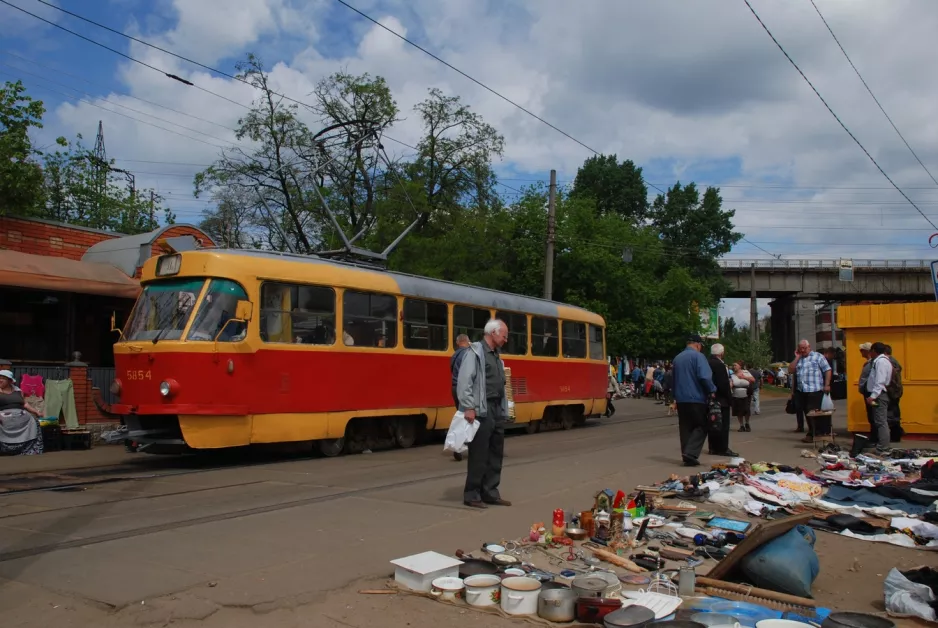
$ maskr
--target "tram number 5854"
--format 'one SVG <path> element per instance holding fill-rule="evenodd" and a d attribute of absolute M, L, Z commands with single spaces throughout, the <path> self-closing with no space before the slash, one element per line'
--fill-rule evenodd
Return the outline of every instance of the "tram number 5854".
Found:
<path fill-rule="evenodd" d="M 571 386 L 567 385 L 563 385 L 559 386 L 559 391 L 562 393 L 567 393 L 571 392 Z"/>
<path fill-rule="evenodd" d="M 150 370 L 130 370 L 126 372 L 126 376 L 128 380 L 133 381 L 152 380 L 152 375 Z"/>

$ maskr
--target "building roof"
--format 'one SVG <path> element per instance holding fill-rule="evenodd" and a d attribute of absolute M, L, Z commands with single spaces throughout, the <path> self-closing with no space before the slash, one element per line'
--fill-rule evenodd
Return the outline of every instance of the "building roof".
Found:
<path fill-rule="evenodd" d="M 140 291 L 139 282 L 123 273 L 118 269 L 108 264 L 78 261 L 69 259 L 35 255 L 7 250 L 0 250 L 0 285 L 13 287 L 118 297 L 131 299 L 135 299 Z"/>
<path fill-rule="evenodd" d="M 152 245 L 167 231 L 181 227 L 189 227 L 198 232 L 202 233 L 196 226 L 182 223 L 166 225 L 153 231 L 104 241 L 95 244 L 88 249 L 82 257 L 82 261 L 91 262 L 107 263 L 122 270 L 127 276 L 134 276 L 137 270 L 152 254 Z"/>

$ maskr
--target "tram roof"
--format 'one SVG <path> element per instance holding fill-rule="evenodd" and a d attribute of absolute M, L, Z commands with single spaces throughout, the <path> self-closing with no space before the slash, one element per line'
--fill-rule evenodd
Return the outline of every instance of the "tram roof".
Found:
<path fill-rule="evenodd" d="M 239 249 L 205 249 L 198 253 L 220 254 L 270 259 L 281 259 L 285 261 L 328 266 L 336 266 L 361 272 L 386 275 L 394 280 L 403 296 L 435 300 L 449 301 L 492 308 L 497 310 L 521 312 L 553 318 L 562 318 L 559 308 L 572 309 L 583 313 L 585 318 L 599 316 L 594 313 L 581 307 L 535 297 L 531 297 L 464 284 L 375 268 L 362 264 L 327 259 L 312 255 L 307 255 Z"/>

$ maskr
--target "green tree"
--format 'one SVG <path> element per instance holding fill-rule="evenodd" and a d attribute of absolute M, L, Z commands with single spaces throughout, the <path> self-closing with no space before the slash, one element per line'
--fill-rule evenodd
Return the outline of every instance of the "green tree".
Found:
<path fill-rule="evenodd" d="M 60 137 L 56 140 L 58 150 L 43 155 L 44 205 L 31 213 L 37 217 L 126 234 L 135 234 L 151 231 L 158 226 L 156 218 L 161 213 L 166 224 L 174 223 L 175 217 L 171 210 L 162 206 L 162 198 L 150 189 L 131 189 L 121 174 L 113 171 L 113 163 L 99 163 L 93 152 L 83 146 L 80 134 L 74 143 Z"/>
<path fill-rule="evenodd" d="M 31 216 L 41 206 L 43 197 L 43 175 L 41 165 L 36 159 L 38 152 L 33 148 L 29 134 L 30 130 L 42 128 L 42 117 L 45 111 L 43 103 L 28 96 L 22 81 L 7 82 L 0 89 L 0 215 L 7 213 Z"/>
<path fill-rule="evenodd" d="M 630 160 L 619 162 L 616 155 L 597 155 L 586 160 L 578 170 L 571 194 L 572 198 L 593 198 L 596 209 L 601 215 L 617 215 L 637 226 L 646 218 L 648 210 L 647 189 L 642 176 L 642 169 L 638 167 Z"/>
<path fill-rule="evenodd" d="M 771 345 L 770 340 L 766 335 L 760 334 L 759 340 L 752 340 L 749 326 L 737 326 L 733 317 L 728 317 L 721 325 L 719 342 L 725 346 L 725 363 L 730 364 L 741 360 L 749 367 L 765 368 L 772 362 L 771 355 Z"/>

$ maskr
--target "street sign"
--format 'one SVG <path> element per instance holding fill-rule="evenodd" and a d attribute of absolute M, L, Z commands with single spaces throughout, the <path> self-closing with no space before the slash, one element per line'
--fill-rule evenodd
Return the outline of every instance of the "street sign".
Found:
<path fill-rule="evenodd" d="M 853 282 L 854 278 L 853 263 L 851 259 L 840 259 L 839 264 L 839 280 L 842 282 Z"/>
<path fill-rule="evenodd" d="M 938 261 L 932 261 L 930 267 L 931 265 L 931 273 L 933 281 L 935 291 L 936 301 L 938 301 Z"/>

